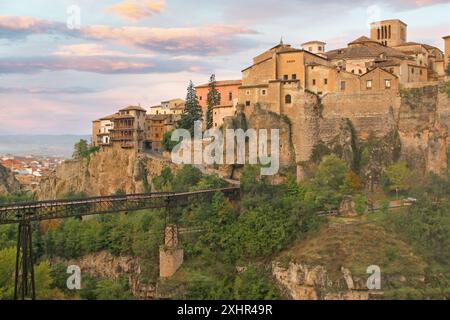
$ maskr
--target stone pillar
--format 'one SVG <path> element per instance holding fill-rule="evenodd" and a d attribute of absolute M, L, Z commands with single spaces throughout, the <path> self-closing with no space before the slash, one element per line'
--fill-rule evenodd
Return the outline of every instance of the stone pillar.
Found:
<path fill-rule="evenodd" d="M 174 275 L 176 271 L 180 268 L 183 262 L 183 258 L 184 254 L 183 248 L 180 246 L 178 236 L 178 229 L 176 225 L 168 225 L 165 230 L 164 239 L 164 244 L 160 248 L 160 278 L 168 278 Z"/>

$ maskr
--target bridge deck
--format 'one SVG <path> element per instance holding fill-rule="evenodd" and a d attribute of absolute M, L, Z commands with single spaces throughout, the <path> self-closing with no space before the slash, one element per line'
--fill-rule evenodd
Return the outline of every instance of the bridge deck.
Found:
<path fill-rule="evenodd" d="M 110 213 L 124 211 L 134 211 L 146 209 L 152 209 L 186 205 L 194 198 L 198 198 L 207 196 L 211 196 L 217 192 L 221 192 L 230 198 L 238 195 L 240 187 L 227 187 L 229 188 L 211 189 L 180 193 L 164 192 L 141 194 L 133 194 L 113 196 L 94 197 L 82 199 L 64 200 L 52 200 L 31 202 L 10 204 L 0 206 L 0 224 L 12 224 L 19 223 L 23 221 L 37 221 L 89 215 Z"/>

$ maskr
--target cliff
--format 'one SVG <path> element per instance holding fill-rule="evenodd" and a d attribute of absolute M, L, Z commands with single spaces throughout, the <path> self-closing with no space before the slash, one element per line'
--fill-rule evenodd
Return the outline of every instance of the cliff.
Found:
<path fill-rule="evenodd" d="M 89 196 L 104 196 L 111 195 L 117 192 L 134 193 L 142 193 L 150 191 L 152 178 L 155 175 L 159 175 L 162 170 L 165 166 L 170 166 L 175 170 L 176 168 L 170 161 L 137 153 L 129 149 L 114 148 L 110 147 L 93 154 L 89 158 L 83 159 L 69 160 L 60 165 L 45 179 L 41 183 L 37 192 L 38 198 L 42 200 L 47 199 L 55 199 L 60 198 L 69 193 L 83 193 Z"/>
<path fill-rule="evenodd" d="M 1 165 L 0 166 L 0 196 L 3 196 L 20 190 L 20 186 L 19 182 L 15 179 L 14 174 L 8 169 Z"/>
<path fill-rule="evenodd" d="M 105 250 L 97 253 L 84 256 L 78 259 L 67 260 L 59 259 L 54 259 L 53 263 L 62 263 L 67 266 L 72 265 L 76 265 L 80 267 L 82 275 L 88 275 L 96 278 L 114 280 L 121 276 L 126 276 L 128 280 L 128 285 L 133 296 L 140 299 L 154 299 L 157 293 L 157 289 L 156 285 L 149 285 L 141 283 L 141 274 L 140 259 L 136 257 L 124 256 L 114 256 Z"/>
<path fill-rule="evenodd" d="M 353 219 L 333 218 L 321 230 L 304 240 L 298 242 L 280 254 L 272 263 L 272 273 L 281 290 L 289 297 L 296 300 L 335 300 L 339 299 L 350 300 L 360 300 L 388 298 L 399 288 L 418 288 L 426 286 L 427 281 L 426 272 L 428 265 L 421 257 L 415 255 L 412 248 L 398 236 L 377 223 L 363 222 L 358 218 Z M 379 266 L 381 274 L 381 290 L 368 290 L 367 281 L 371 274 L 367 273 L 367 268 L 373 265 Z"/>
<path fill-rule="evenodd" d="M 448 138 L 450 114 L 450 100 L 446 92 L 444 82 L 417 86 L 412 84 L 400 90 L 387 93 L 373 92 L 353 94 L 330 93 L 320 97 L 308 91 L 295 94 L 293 106 L 281 108 L 281 114 L 276 110 L 272 110 L 270 105 L 244 107 L 241 117 L 248 119 L 249 126 L 254 125 L 258 128 L 280 128 L 282 132 L 282 142 L 287 142 L 281 150 L 281 161 L 284 167 L 296 166 L 298 181 L 308 176 L 308 167 L 318 149 L 331 151 L 337 153 L 357 171 L 361 169 L 372 177 L 377 177 L 384 167 L 398 160 L 406 161 L 411 167 L 423 172 L 445 173 L 447 166 L 447 149 L 450 142 Z M 369 154 L 374 151 L 366 168 L 358 167 L 361 156 L 369 141 L 376 142 L 376 150 L 368 150 Z M 289 127 L 287 128 L 280 122 L 275 121 L 274 114 L 283 119 L 288 119 Z"/>

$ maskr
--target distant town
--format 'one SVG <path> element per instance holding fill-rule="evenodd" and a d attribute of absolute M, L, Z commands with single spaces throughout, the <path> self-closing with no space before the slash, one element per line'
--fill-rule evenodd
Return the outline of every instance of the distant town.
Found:
<path fill-rule="evenodd" d="M 41 156 L 37 155 L 17 156 L 8 154 L 2 155 L 0 153 L 0 164 L 12 171 L 19 182 L 26 190 L 34 191 L 42 179 L 49 175 L 56 167 L 56 166 L 64 161 L 64 157 Z"/>

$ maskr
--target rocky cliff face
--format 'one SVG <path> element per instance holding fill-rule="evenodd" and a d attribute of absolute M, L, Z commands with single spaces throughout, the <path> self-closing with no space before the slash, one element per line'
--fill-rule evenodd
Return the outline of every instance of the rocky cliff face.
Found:
<path fill-rule="evenodd" d="M 141 271 L 139 258 L 135 258 L 127 256 L 112 256 L 109 252 L 103 251 L 98 253 L 88 255 L 79 259 L 67 260 L 55 259 L 55 262 L 59 262 L 68 266 L 71 265 L 76 265 L 80 267 L 81 271 L 81 275 L 89 275 L 93 277 L 114 280 L 121 276 L 125 275 L 128 279 L 128 283 L 133 296 L 140 299 L 154 299 L 156 296 L 156 286 L 143 284 L 141 282 Z"/>
<path fill-rule="evenodd" d="M 357 166 L 365 143 L 374 137 L 378 141 L 371 160 L 369 172 L 372 177 L 377 177 L 384 167 L 400 159 L 406 161 L 412 167 L 424 172 L 429 171 L 439 174 L 444 173 L 447 167 L 447 149 L 450 142 L 448 137 L 450 118 L 450 100 L 447 95 L 443 83 L 438 83 L 423 87 L 415 87 L 411 85 L 400 92 L 352 94 L 331 93 L 322 97 L 306 92 L 296 97 L 296 101 L 291 107 L 283 109 L 280 119 L 286 117 L 291 124 L 285 129 L 282 123 L 271 120 L 266 116 L 272 114 L 269 106 L 253 106 L 244 108 L 245 117 L 255 121 L 248 121 L 248 128 L 280 128 L 284 134 L 281 140 L 288 143 L 281 150 L 281 157 L 284 167 L 297 166 L 297 176 L 300 181 L 308 175 L 308 165 L 318 145 L 322 145 L 333 152 L 337 153 L 353 167 Z M 377 159 L 380 152 L 384 154 L 384 159 Z"/>
<path fill-rule="evenodd" d="M 150 191 L 152 177 L 159 174 L 165 166 L 169 166 L 176 170 L 176 168 L 170 161 L 157 158 L 147 157 L 146 155 L 138 154 L 132 150 L 111 147 L 91 155 L 88 159 L 70 160 L 60 165 L 56 169 L 51 175 L 41 182 L 37 194 L 39 199 L 54 199 L 61 198 L 69 192 L 84 193 L 89 196 L 104 196 L 113 194 L 119 191 L 127 193 L 142 193 Z"/>
<path fill-rule="evenodd" d="M 272 264 L 272 273 L 279 284 L 286 290 L 284 290 L 293 300 L 368 300 L 377 297 L 377 294 L 369 292 L 366 283 L 364 279 L 352 276 L 351 272 L 347 268 L 341 267 L 341 276 L 334 281 L 330 278 L 326 269 L 322 265 L 310 266 L 305 264 L 291 263 L 286 267 L 276 263 Z"/>
<path fill-rule="evenodd" d="M 15 178 L 13 173 L 8 169 L 1 165 L 0 166 L 0 196 L 6 195 L 20 190 L 20 185 L 16 179 Z"/>

